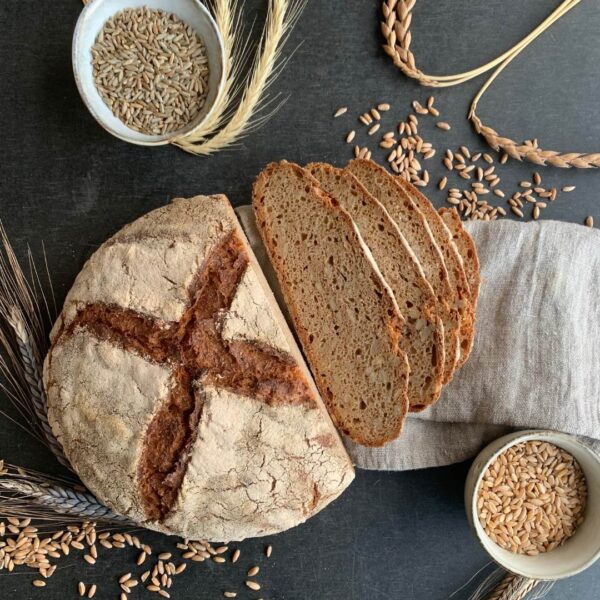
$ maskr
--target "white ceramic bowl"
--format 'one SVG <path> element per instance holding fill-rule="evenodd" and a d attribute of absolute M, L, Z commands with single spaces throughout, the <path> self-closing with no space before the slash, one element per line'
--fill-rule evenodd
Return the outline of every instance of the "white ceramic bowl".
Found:
<path fill-rule="evenodd" d="M 511 572 L 528 578 L 542 580 L 554 580 L 571 576 L 582 571 L 594 563 L 600 556 L 600 458 L 593 452 L 574 437 L 560 432 L 531 430 L 512 433 L 498 439 L 482 450 L 473 463 L 467 477 L 465 489 L 465 504 L 469 523 L 480 543 L 492 559 Z M 584 523 L 579 526 L 573 536 L 557 549 L 533 557 L 520 555 L 505 550 L 493 542 L 486 534 L 477 517 L 477 491 L 485 472 L 491 463 L 503 452 L 511 446 L 530 440 L 542 440 L 562 448 L 574 456 L 579 463 L 587 480 L 588 490 L 588 497 Z"/>
<path fill-rule="evenodd" d="M 72 50 L 73 69 L 77 85 L 82 98 L 93 116 L 108 132 L 125 141 L 140 145 L 162 145 L 177 137 L 188 134 L 199 128 L 211 112 L 224 84 L 225 72 L 225 55 L 222 39 L 218 28 L 206 7 L 198 0 L 92 0 L 82 11 L 75 29 Z M 205 44 L 209 68 L 208 94 L 204 106 L 194 120 L 181 130 L 163 135 L 149 135 L 138 132 L 128 127 L 116 117 L 102 99 L 94 84 L 91 51 L 98 34 L 108 19 L 123 9 L 145 7 L 163 10 L 176 15 L 196 31 Z"/>

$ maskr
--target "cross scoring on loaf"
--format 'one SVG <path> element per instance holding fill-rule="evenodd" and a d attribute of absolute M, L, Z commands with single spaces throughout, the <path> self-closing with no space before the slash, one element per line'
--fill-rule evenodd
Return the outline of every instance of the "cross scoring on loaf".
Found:
<path fill-rule="evenodd" d="M 188 291 L 190 304 L 178 322 L 172 322 L 166 327 L 159 321 L 130 309 L 98 303 L 88 305 L 81 309 L 69 328 L 70 332 L 81 326 L 97 337 L 134 352 L 151 361 L 171 366 L 173 383 L 168 399 L 162 404 L 148 426 L 138 469 L 138 483 L 146 515 L 151 520 L 164 520 L 174 503 L 186 471 L 191 447 L 195 439 L 204 404 L 203 387 L 208 386 L 224 389 L 271 404 L 290 403 L 313 405 L 314 399 L 306 380 L 297 363 L 290 357 L 272 347 L 244 340 L 224 340 L 220 330 L 223 315 L 229 310 L 239 284 L 250 263 L 241 239 L 233 232 L 217 244 L 205 260 Z"/>

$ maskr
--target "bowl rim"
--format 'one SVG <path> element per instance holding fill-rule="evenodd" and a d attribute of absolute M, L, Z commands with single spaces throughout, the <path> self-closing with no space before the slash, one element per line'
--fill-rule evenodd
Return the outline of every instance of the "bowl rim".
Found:
<path fill-rule="evenodd" d="M 187 125 L 182 129 L 159 136 L 150 135 L 135 131 L 123 123 L 127 129 L 143 138 L 136 138 L 125 135 L 115 130 L 102 119 L 95 109 L 82 83 L 79 71 L 80 50 L 78 42 L 83 28 L 92 12 L 106 0 L 90 0 L 83 8 L 78 18 L 73 34 L 71 50 L 71 57 L 73 74 L 80 96 L 89 112 L 100 126 L 106 131 L 115 137 L 123 141 L 140 146 L 157 146 L 166 145 L 176 139 L 190 135 L 200 128 L 213 113 L 217 105 L 217 101 L 222 95 L 226 78 L 226 54 L 222 34 L 214 18 L 206 6 L 199 0 L 188 0 L 209 24 L 214 31 L 219 49 L 219 55 L 218 59 L 221 64 L 221 75 L 217 85 L 217 89 L 212 105 L 201 120 L 197 123 Z M 112 14 L 116 14 L 128 7 L 127 0 L 123 0 L 121 7 Z M 169 10 L 167 5 L 163 10 Z"/>
<path fill-rule="evenodd" d="M 552 430 L 542 430 L 528 429 L 507 434 L 493 441 L 481 450 L 473 462 L 466 483 L 466 492 L 470 493 L 470 497 L 466 503 L 470 524 L 479 544 L 492 560 L 511 573 L 527 578 L 532 578 L 531 573 L 513 566 L 509 566 L 496 556 L 492 555 L 486 547 L 483 541 L 483 537 L 489 539 L 478 519 L 477 500 L 477 493 L 486 470 L 496 458 L 510 447 L 526 441 L 540 439 L 549 443 L 554 443 L 561 448 L 560 441 L 567 439 L 590 457 L 600 470 L 600 456 L 582 442 L 574 435 Z M 535 579 L 547 581 L 553 581 L 567 578 L 582 572 L 595 563 L 600 557 L 600 546 L 590 557 L 577 567 L 557 576 L 549 575 L 542 578 L 536 576 Z M 471 477 L 475 474 L 474 469 L 480 456 L 486 452 L 490 446 L 494 445 L 505 440 L 482 465 L 473 483 L 472 491 L 469 489 Z"/>

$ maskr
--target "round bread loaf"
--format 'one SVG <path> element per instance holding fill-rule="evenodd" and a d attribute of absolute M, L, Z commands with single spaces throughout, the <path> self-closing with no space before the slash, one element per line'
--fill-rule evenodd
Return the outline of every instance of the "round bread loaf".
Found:
<path fill-rule="evenodd" d="M 50 424 L 74 469 L 88 488 L 110 508 L 149 528 L 193 539 L 217 541 L 236 540 L 279 532 L 305 521 L 339 495 L 353 479 L 353 468 L 300 354 L 225 196 L 180 199 L 129 224 L 94 252 L 75 281 L 51 335 L 52 345 L 43 367 Z"/>

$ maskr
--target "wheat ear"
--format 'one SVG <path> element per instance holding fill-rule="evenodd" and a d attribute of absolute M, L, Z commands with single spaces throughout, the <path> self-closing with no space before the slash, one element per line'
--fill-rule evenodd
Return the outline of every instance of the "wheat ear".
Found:
<path fill-rule="evenodd" d="M 3 377 L 0 387 L 19 415 L 18 419 L 5 415 L 34 437 L 46 445 L 66 468 L 71 468 L 48 423 L 46 395 L 42 381 L 41 360 L 47 349 L 47 329 L 52 318 L 41 281 L 30 253 L 28 253 L 31 284 L 21 268 L 4 230 L 0 224 L 0 236 L 3 252 L 0 252 L 0 373 Z"/>
<path fill-rule="evenodd" d="M 177 141 L 177 145 L 188 152 L 199 155 L 209 155 L 221 150 L 228 148 L 264 122 L 272 113 L 265 115 L 258 119 L 253 119 L 256 112 L 265 106 L 264 101 L 264 93 L 277 74 L 276 64 L 280 56 L 282 47 L 288 34 L 298 18 L 305 4 L 304 0 L 270 0 L 266 22 L 261 40 L 259 51 L 255 60 L 240 102 L 229 122 L 212 137 L 199 143 L 195 143 L 186 137 Z"/>
<path fill-rule="evenodd" d="M 34 471 L 30 471 L 11 465 L 6 465 L 0 460 L 0 512 L 4 518 L 12 516 L 19 518 L 29 517 L 44 521 L 59 521 L 63 523 L 74 521 L 89 520 L 134 525 L 129 519 L 117 514 L 97 501 L 94 496 L 84 490 L 80 490 L 58 478 L 51 478 Z"/>
<path fill-rule="evenodd" d="M 13 329 L 15 336 L 20 356 L 24 379 L 28 386 L 32 405 L 46 444 L 51 450 L 57 459 L 62 465 L 71 470 L 70 464 L 64 453 L 61 445 L 54 435 L 48 421 L 48 408 L 46 395 L 42 380 L 41 369 L 33 349 L 26 325 L 18 313 L 14 311 L 7 319 Z"/>
<path fill-rule="evenodd" d="M 505 571 L 504 569 L 496 568 L 483 579 L 483 580 L 469 596 L 469 600 L 522 600 L 527 597 L 530 600 L 537 600 L 543 598 L 552 588 L 553 582 L 546 582 L 522 577 Z M 450 596 L 453 597 L 460 589 Z"/>
<path fill-rule="evenodd" d="M 509 573 L 504 577 L 500 583 L 485 600 L 520 600 L 526 596 L 538 583 L 538 581 L 524 578 Z"/>

